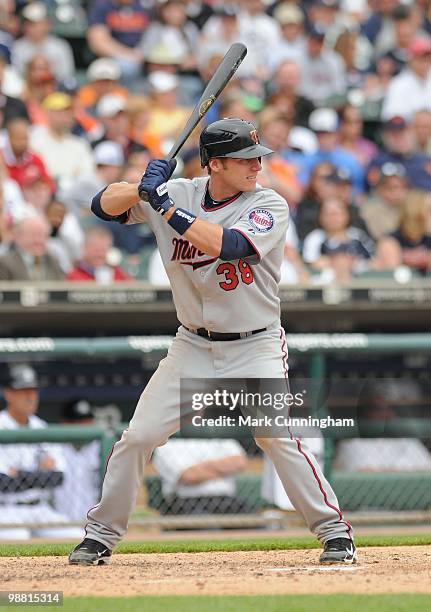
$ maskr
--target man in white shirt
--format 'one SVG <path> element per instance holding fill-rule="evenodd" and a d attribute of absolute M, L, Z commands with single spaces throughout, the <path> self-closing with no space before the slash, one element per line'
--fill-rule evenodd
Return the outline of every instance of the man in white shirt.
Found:
<path fill-rule="evenodd" d="M 82 529 L 70 527 L 41 527 L 41 524 L 62 523 L 67 521 L 66 517 L 55 511 L 49 503 L 53 489 L 62 482 L 64 467 L 64 459 L 59 446 L 47 443 L 12 443 L 0 445 L 0 539 L 25 539 L 35 536 L 58 537 L 76 537 L 82 533 Z M 0 429 L 9 430 L 18 430 L 22 428 L 40 429 L 46 427 L 46 423 L 35 414 L 38 407 L 38 382 L 35 370 L 26 364 L 14 364 L 6 368 L 2 382 L 4 386 L 3 392 L 6 403 L 6 409 L 0 412 Z M 16 527 L 1 527 L 8 524 Z"/>
<path fill-rule="evenodd" d="M 298 6 L 285 3 L 281 3 L 274 11 L 274 17 L 280 25 L 282 37 L 278 44 L 271 47 L 271 56 L 269 59 L 269 66 L 271 70 L 275 70 L 285 59 L 298 61 L 300 57 L 306 53 L 306 41 L 303 30 L 304 14 Z"/>
<path fill-rule="evenodd" d="M 407 67 L 400 74 L 393 78 L 389 86 L 384 100 L 381 114 L 383 120 L 388 120 L 395 116 L 401 116 L 409 120 L 417 111 L 425 109 L 431 110 L 431 40 L 424 38 L 415 38 L 410 45 L 409 49 L 410 57 Z"/>
<path fill-rule="evenodd" d="M 249 510 L 246 500 L 236 496 L 235 475 L 246 469 L 247 461 L 245 453 L 238 441 L 231 439 L 170 439 L 166 444 L 157 448 L 153 455 L 153 464 L 161 478 L 164 501 L 160 511 L 165 514 L 190 514 L 242 512 Z"/>
<path fill-rule="evenodd" d="M 325 34 L 325 30 L 318 24 L 310 24 L 307 34 L 306 52 L 300 58 L 301 77 L 300 94 L 312 101 L 318 106 L 324 106 L 326 101 L 333 96 L 344 95 L 346 91 L 347 85 L 345 64 L 341 56 L 333 50 L 324 46 Z"/>
<path fill-rule="evenodd" d="M 72 97 L 62 92 L 54 92 L 46 97 L 43 102 L 43 107 L 47 115 L 48 124 L 35 126 L 30 136 L 30 148 L 41 157 L 50 175 L 59 182 L 60 188 L 65 189 L 82 176 L 95 171 L 95 164 L 91 147 L 85 139 L 71 134 L 74 120 Z"/>
<path fill-rule="evenodd" d="M 62 484 L 54 490 L 54 508 L 73 521 L 85 521 L 88 509 L 97 504 L 100 492 L 101 481 L 100 467 L 101 455 L 100 440 L 93 440 L 87 443 L 78 442 L 63 444 L 61 447 L 65 462 L 64 478 Z M 95 424 L 94 412 L 89 402 L 83 398 L 78 398 L 66 403 L 62 413 L 61 422 L 66 425 L 90 426 Z M 79 485 L 79 496 L 76 495 L 77 482 Z"/>
<path fill-rule="evenodd" d="M 64 82 L 68 79 L 75 79 L 75 65 L 71 46 L 66 40 L 50 34 L 51 25 L 48 16 L 47 8 L 45 2 L 31 2 L 26 5 L 22 12 L 23 24 L 23 36 L 14 43 L 12 49 L 12 63 L 24 78 L 27 65 L 34 56 L 41 54 L 49 61 L 57 80 Z"/>

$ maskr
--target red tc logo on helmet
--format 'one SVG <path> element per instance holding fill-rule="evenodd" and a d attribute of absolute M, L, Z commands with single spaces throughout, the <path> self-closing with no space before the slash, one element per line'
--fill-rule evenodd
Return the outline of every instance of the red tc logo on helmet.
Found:
<path fill-rule="evenodd" d="M 256 144 L 259 144 L 259 140 L 257 130 L 255 129 L 250 131 L 250 137 L 252 141 Z"/>

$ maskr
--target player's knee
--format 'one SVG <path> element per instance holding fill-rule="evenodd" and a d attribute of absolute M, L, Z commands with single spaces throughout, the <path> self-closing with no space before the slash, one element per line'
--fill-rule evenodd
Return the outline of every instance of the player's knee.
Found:
<path fill-rule="evenodd" d="M 255 442 L 260 449 L 267 453 L 273 449 L 279 447 L 283 444 L 284 440 L 283 438 L 274 438 L 268 437 L 266 438 L 255 438 Z"/>
<path fill-rule="evenodd" d="M 258 447 L 265 452 L 268 452 L 272 445 L 274 440 L 273 438 L 255 438 L 255 441 Z"/>
<path fill-rule="evenodd" d="M 124 434 L 124 441 L 126 445 L 131 446 L 139 446 L 143 449 L 153 449 L 160 445 L 163 441 L 163 437 L 158 432 L 152 431 L 145 427 L 137 429 L 128 429 Z"/>

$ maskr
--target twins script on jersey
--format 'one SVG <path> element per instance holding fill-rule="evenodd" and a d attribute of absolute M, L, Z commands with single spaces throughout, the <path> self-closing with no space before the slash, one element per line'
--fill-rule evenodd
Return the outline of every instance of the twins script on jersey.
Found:
<path fill-rule="evenodd" d="M 183 179 L 169 180 L 168 187 L 169 195 L 175 204 L 210 222 L 241 232 L 255 248 L 256 256 L 228 262 L 206 255 L 173 230 L 161 216 L 154 211 L 148 203 L 140 202 L 129 211 L 128 224 L 147 222 L 155 234 L 163 263 L 171 282 L 174 300 L 180 322 L 188 328 L 203 328 L 221 332 L 243 332 L 280 325 L 280 304 L 277 295 L 277 288 L 289 216 L 288 206 L 285 200 L 273 190 L 259 187 L 254 191 L 242 194 L 232 201 L 210 209 L 205 208 L 204 199 L 208 178 L 204 177 L 191 180 Z"/>

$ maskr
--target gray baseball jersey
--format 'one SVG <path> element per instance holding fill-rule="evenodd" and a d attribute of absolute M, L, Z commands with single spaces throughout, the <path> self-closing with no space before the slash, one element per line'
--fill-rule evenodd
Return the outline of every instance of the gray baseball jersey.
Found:
<path fill-rule="evenodd" d="M 174 300 L 180 322 L 188 328 L 204 328 L 219 332 L 243 332 L 279 325 L 280 306 L 277 290 L 289 217 L 289 210 L 286 201 L 272 189 L 257 187 L 254 191 L 241 194 L 237 199 L 207 210 L 204 201 L 207 177 L 190 180 L 180 179 L 168 181 L 169 195 L 177 206 L 187 209 L 200 218 L 241 232 L 253 246 L 258 255 L 241 260 L 225 262 L 216 257 L 211 257 L 200 251 L 177 233 L 148 203 L 141 202 L 129 211 L 128 223 L 147 222 L 155 234 L 162 259 L 171 283 Z"/>

